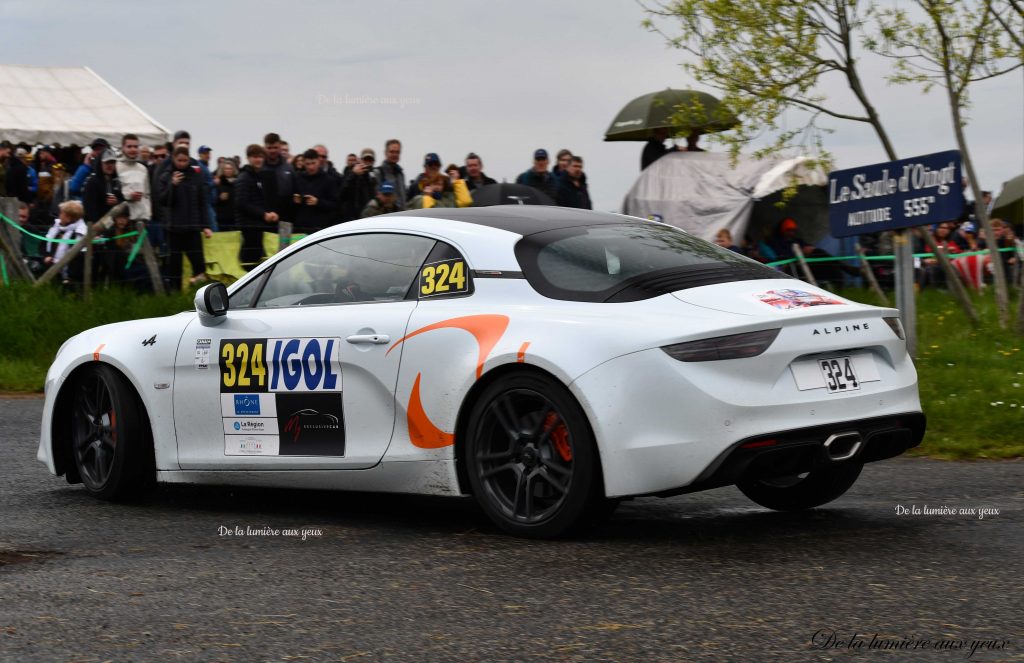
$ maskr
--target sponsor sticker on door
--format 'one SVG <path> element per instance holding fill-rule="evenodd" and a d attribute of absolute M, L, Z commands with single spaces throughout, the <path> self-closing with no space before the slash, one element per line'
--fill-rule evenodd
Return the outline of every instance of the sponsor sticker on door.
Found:
<path fill-rule="evenodd" d="M 221 340 L 217 352 L 222 419 L 226 455 L 266 455 L 343 456 L 345 446 L 340 355 L 340 338 L 246 338 Z"/>

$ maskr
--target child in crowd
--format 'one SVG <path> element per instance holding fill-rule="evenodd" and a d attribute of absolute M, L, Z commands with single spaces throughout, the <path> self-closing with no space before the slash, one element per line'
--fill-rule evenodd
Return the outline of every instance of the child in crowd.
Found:
<path fill-rule="evenodd" d="M 74 242 L 87 235 L 87 226 L 83 219 L 84 215 L 84 209 L 82 203 L 78 201 L 67 201 L 59 205 L 59 215 L 45 236 L 49 239 L 66 240 L 59 242 L 51 241 L 47 242 L 44 263 L 48 266 L 60 261 L 72 246 Z M 62 270 L 62 277 L 65 284 L 81 281 L 83 266 L 83 252 L 79 253 L 73 261 Z"/>

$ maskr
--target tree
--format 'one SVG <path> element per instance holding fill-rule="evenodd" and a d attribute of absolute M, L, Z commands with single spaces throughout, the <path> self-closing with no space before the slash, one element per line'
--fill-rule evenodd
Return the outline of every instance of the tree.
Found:
<path fill-rule="evenodd" d="M 820 144 L 818 121 L 821 117 L 870 124 L 890 161 L 898 157 L 857 68 L 861 45 L 876 49 L 879 45 L 870 39 L 873 18 L 881 16 L 872 3 L 855 0 L 767 0 L 763 3 L 737 3 L 730 0 L 677 0 L 643 6 L 649 15 L 643 25 L 668 39 L 669 44 L 694 56 L 682 67 L 698 81 L 718 90 L 722 94 L 721 107 L 743 119 L 743 124 L 731 135 L 721 137 L 734 155 L 767 129 L 778 132 L 772 144 L 754 154 L 774 154 L 810 137 Z M 938 251 L 929 232 L 921 234 L 938 259 L 971 321 L 978 320 L 970 301 L 945 255 Z M 842 77 L 859 104 L 859 110 L 828 99 L 820 92 L 819 85 L 828 78 Z M 1019 0 L 989 0 L 990 12 L 1011 27 L 1020 23 Z M 778 131 L 784 113 L 793 109 L 806 111 L 807 123 L 796 129 Z M 679 32 L 671 35 L 654 22 L 658 19 L 671 20 Z"/>
<path fill-rule="evenodd" d="M 722 137 L 734 154 L 767 130 L 778 132 L 772 144 L 759 152 L 764 154 L 782 151 L 798 141 L 819 140 L 818 118 L 823 117 L 870 124 L 889 157 L 895 159 L 893 145 L 864 87 L 857 68 L 857 37 L 868 19 L 859 9 L 857 0 L 767 0 L 757 3 L 741 3 L 728 0 L 679 0 L 643 6 L 650 16 L 644 26 L 666 38 L 670 44 L 694 57 L 682 67 L 697 80 L 721 92 L 723 107 L 744 121 L 731 135 Z M 817 88 L 825 78 L 843 77 L 861 106 L 859 111 L 828 100 Z M 806 111 L 807 123 L 796 129 L 778 131 L 785 112 L 792 109 Z M 651 19 L 669 19 L 679 28 L 678 34 L 669 34 Z"/>
<path fill-rule="evenodd" d="M 876 10 L 881 40 L 867 39 L 865 45 L 895 60 L 895 72 L 890 78 L 891 82 L 923 84 L 926 91 L 937 84 L 946 91 L 957 142 L 975 202 L 975 216 L 983 226 L 989 249 L 994 276 L 999 323 L 1004 329 L 1008 323 L 1009 300 L 1005 273 L 964 133 L 969 105 L 969 88 L 971 84 L 1005 74 L 1024 66 L 1024 47 L 1021 42 L 1024 26 L 1018 0 L 914 0 L 913 4 L 920 9 L 920 16 L 913 16 L 901 7 Z"/>

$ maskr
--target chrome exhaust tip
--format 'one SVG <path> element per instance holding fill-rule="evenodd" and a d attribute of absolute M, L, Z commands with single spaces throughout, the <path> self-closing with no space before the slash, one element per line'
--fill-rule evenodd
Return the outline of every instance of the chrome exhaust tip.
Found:
<path fill-rule="evenodd" d="M 853 431 L 831 434 L 824 443 L 824 447 L 828 456 L 831 461 L 836 462 L 847 460 L 856 455 L 862 446 L 863 440 L 859 432 Z"/>

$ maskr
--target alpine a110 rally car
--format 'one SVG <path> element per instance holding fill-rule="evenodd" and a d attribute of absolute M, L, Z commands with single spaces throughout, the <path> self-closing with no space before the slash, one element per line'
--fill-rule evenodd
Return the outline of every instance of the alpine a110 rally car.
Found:
<path fill-rule="evenodd" d="M 552 537 L 610 512 L 622 497 L 677 494 L 736 484 L 752 501 L 772 509 L 807 509 L 836 499 L 855 482 L 864 463 L 892 457 L 920 443 L 925 427 L 914 368 L 896 311 L 851 302 L 667 225 L 619 215 L 539 206 L 408 211 L 339 225 L 317 232 L 274 256 L 231 286 L 212 284 L 196 292 L 196 312 L 96 327 L 66 341 L 49 371 L 38 458 L 54 473 L 104 499 L 126 499 L 158 481 L 474 496 L 488 516 L 509 533 Z"/>

